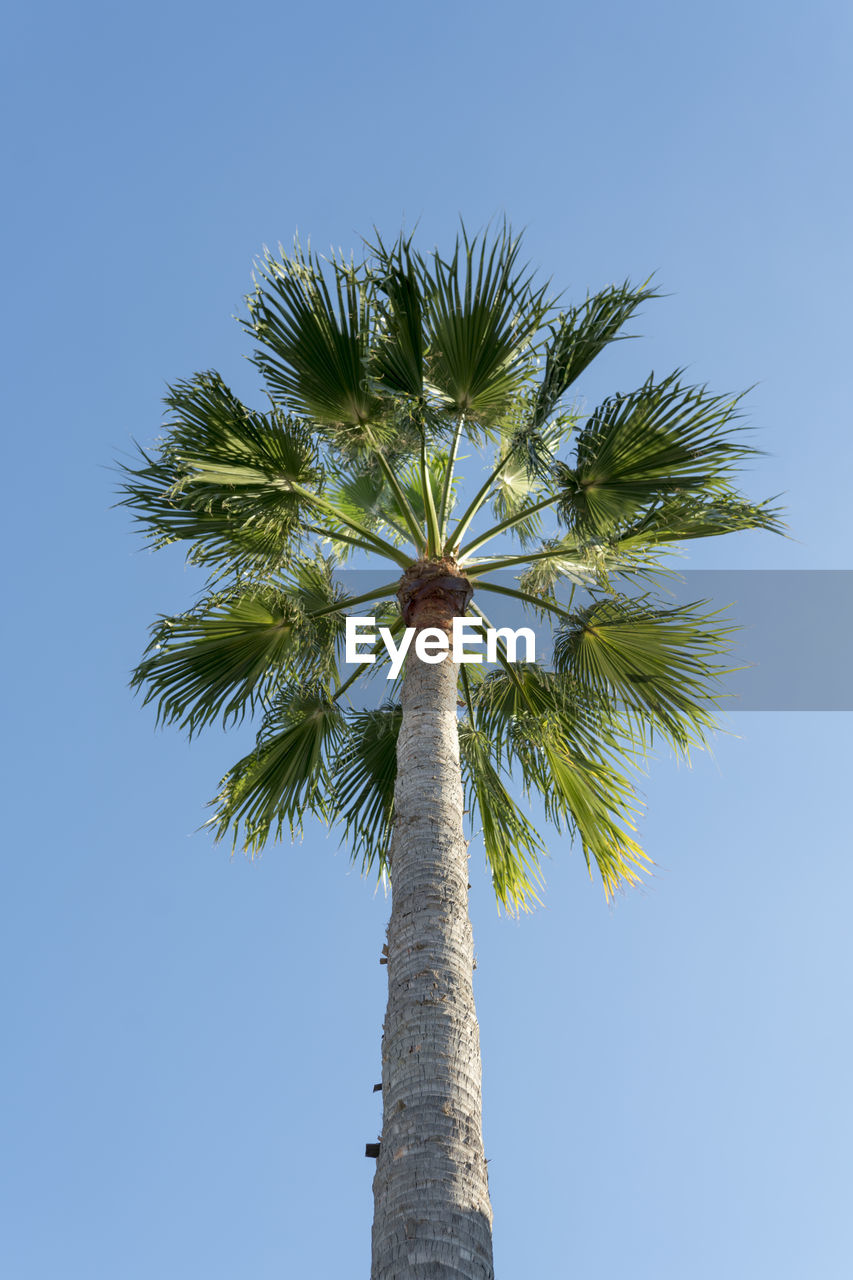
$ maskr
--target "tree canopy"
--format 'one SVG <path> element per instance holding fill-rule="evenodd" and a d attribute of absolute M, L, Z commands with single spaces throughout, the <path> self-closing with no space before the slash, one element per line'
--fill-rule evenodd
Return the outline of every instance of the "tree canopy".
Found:
<path fill-rule="evenodd" d="M 584 410 L 575 386 L 592 361 L 657 293 L 650 283 L 611 285 L 571 306 L 562 304 L 522 261 L 520 240 L 506 227 L 472 237 L 462 229 L 450 255 L 416 250 L 412 236 L 366 243 L 362 260 L 320 256 L 300 246 L 259 261 L 244 323 L 269 405 L 262 410 L 243 405 L 216 371 L 202 372 L 168 390 L 166 426 L 157 445 L 124 469 L 123 494 L 154 547 L 185 542 L 189 560 L 207 570 L 207 586 L 188 612 L 159 619 L 133 681 L 161 719 L 193 734 L 212 723 L 259 717 L 256 746 L 223 778 L 209 826 L 251 852 L 273 837 L 296 834 L 309 814 L 345 832 L 351 854 L 366 870 L 385 871 L 392 825 L 400 710 L 393 681 L 367 709 L 349 700 L 356 680 L 383 681 L 386 653 L 377 646 L 375 663 L 346 671 L 342 658 L 345 616 L 366 606 L 397 635 L 405 625 L 396 597 L 402 573 L 416 565 L 463 574 L 475 591 L 468 613 L 489 623 L 482 597 L 509 600 L 554 634 L 552 663 L 513 663 L 499 645 L 497 668 L 459 667 L 459 743 L 471 829 L 482 834 L 496 897 L 510 911 L 537 901 L 545 843 L 512 791 L 513 776 L 526 797 L 540 797 L 548 822 L 576 839 L 609 894 L 636 880 L 650 861 L 636 840 L 636 771 L 657 739 L 685 755 L 712 730 L 730 628 L 705 602 L 675 607 L 662 595 L 673 551 L 686 541 L 754 528 L 780 531 L 779 512 L 736 488 L 737 469 L 754 450 L 745 441 L 738 397 L 712 394 L 675 371 Z M 354 567 L 382 567 L 387 580 L 353 592 Z"/>

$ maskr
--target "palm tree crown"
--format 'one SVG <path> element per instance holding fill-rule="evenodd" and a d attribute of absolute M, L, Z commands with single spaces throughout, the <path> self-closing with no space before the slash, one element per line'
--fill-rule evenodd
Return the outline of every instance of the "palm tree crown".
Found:
<path fill-rule="evenodd" d="M 678 372 L 609 398 L 583 415 L 571 398 L 576 381 L 655 291 L 625 282 L 560 310 L 522 263 L 519 241 L 507 230 L 470 239 L 463 230 L 450 256 L 417 253 L 410 238 L 368 244 L 363 262 L 320 258 L 300 248 L 261 261 L 244 323 L 271 403 L 264 412 L 245 407 L 213 371 L 170 388 L 168 424 L 155 452 L 125 470 L 124 495 L 157 546 L 185 540 L 191 561 L 209 570 L 207 591 L 188 613 L 160 619 L 134 680 L 165 720 L 189 731 L 259 713 L 257 748 L 235 764 L 223 780 L 211 826 L 254 851 L 272 834 L 295 833 L 307 813 L 341 827 L 363 868 L 387 869 L 393 822 L 397 740 L 401 718 L 396 683 L 378 708 L 354 707 L 348 695 L 357 676 L 382 680 L 383 648 L 370 666 L 342 669 L 344 616 L 368 608 L 396 634 L 405 626 L 399 584 L 442 574 L 465 580 L 469 616 L 487 619 L 482 597 L 507 597 L 553 628 L 553 663 L 513 664 L 499 645 L 497 668 L 459 667 L 459 746 L 470 826 L 481 831 L 497 900 L 511 910 L 535 901 L 544 842 L 507 787 L 514 766 L 526 795 L 541 796 L 548 821 L 575 834 L 608 893 L 636 878 L 648 860 L 632 834 L 638 802 L 629 776 L 656 735 L 684 753 L 714 725 L 714 683 L 728 629 L 702 605 L 667 607 L 660 594 L 666 555 L 676 543 L 750 528 L 779 529 L 777 511 L 737 493 L 733 471 L 749 452 L 738 425 L 738 400 L 687 385 Z M 360 593 L 345 589 L 342 565 L 388 563 L 387 579 Z M 485 479 L 460 474 L 465 450 L 491 459 Z"/>

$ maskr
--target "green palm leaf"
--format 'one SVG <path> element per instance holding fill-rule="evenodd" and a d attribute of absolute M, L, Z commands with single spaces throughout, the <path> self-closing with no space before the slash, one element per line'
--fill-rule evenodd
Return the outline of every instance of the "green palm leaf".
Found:
<path fill-rule="evenodd" d="M 652 865 L 651 860 L 632 835 L 641 804 L 628 778 L 604 759 L 584 754 L 580 749 L 573 749 L 568 742 L 543 734 L 537 745 L 542 763 L 539 785 L 548 818 L 560 830 L 565 823 L 578 834 L 590 873 L 594 862 L 600 875 L 607 896 L 611 897 L 621 888 L 638 883 L 643 873 L 647 873 Z"/>
<path fill-rule="evenodd" d="M 426 474 L 419 463 L 412 463 L 401 472 L 400 483 L 406 499 L 420 526 L 425 528 L 428 520 L 428 497 L 425 487 L 425 481 L 431 495 L 440 494 L 443 488 L 448 466 L 448 454 L 432 449 L 426 461 Z M 393 495 L 389 495 L 386 508 L 396 521 L 401 520 L 401 512 Z M 452 507 L 455 484 L 451 481 L 449 502 Z"/>
<path fill-rule="evenodd" d="M 354 524 L 376 533 L 396 546 L 403 546 L 411 541 L 400 506 L 387 484 L 383 473 L 378 469 L 350 467 L 347 471 L 338 470 L 336 482 L 328 486 L 327 495 L 338 516 L 323 512 L 322 519 L 335 547 L 335 554 L 340 558 L 345 558 L 353 548 L 345 539 Z"/>
<path fill-rule="evenodd" d="M 273 681 L 286 665 L 300 666 L 294 659 L 300 645 L 295 636 L 303 620 L 291 600 L 285 594 L 269 592 L 241 596 L 211 605 L 208 601 L 200 608 L 176 617 L 164 617 L 155 626 L 147 656 L 135 670 L 132 686 L 145 689 L 144 703 L 156 702 L 158 723 L 176 722 L 191 733 L 222 716 L 223 722 L 240 719 L 259 699 L 262 703 Z"/>
<path fill-rule="evenodd" d="M 544 373 L 536 397 L 532 420 L 534 426 L 541 426 L 550 418 L 565 392 L 607 344 L 620 338 L 620 329 L 643 302 L 660 295 L 644 285 L 634 289 L 627 280 L 622 286 L 612 286 L 586 299 L 584 303 L 571 309 L 550 326 L 550 335 L 546 345 Z"/>
<path fill-rule="evenodd" d="M 513 520 L 511 528 L 523 548 L 541 535 L 542 517 L 540 509 L 525 515 L 552 487 L 543 482 L 549 480 L 556 450 L 563 439 L 569 426 L 567 417 L 543 430 L 531 430 L 524 423 L 523 415 L 526 405 L 522 404 L 501 423 L 491 502 L 493 514 L 501 524 Z M 481 535 L 472 545 L 481 545 L 486 535 Z"/>
<path fill-rule="evenodd" d="M 188 543 L 187 559 L 190 564 L 205 565 L 221 572 L 260 573 L 279 564 L 300 535 L 301 527 L 292 510 L 293 504 L 281 504 L 253 510 L 250 516 L 242 518 L 239 501 L 217 495 L 175 493 L 175 465 L 139 449 L 142 466 L 120 466 L 125 476 L 121 486 L 122 498 L 120 504 L 133 508 L 136 521 L 143 526 L 150 546 L 155 550 L 179 541 Z"/>
<path fill-rule="evenodd" d="M 539 862 L 546 850 L 541 838 L 512 799 L 501 777 L 500 768 L 494 757 L 499 754 L 489 733 L 477 729 L 467 720 L 459 724 L 460 754 L 467 806 L 473 825 L 479 819 L 494 890 L 499 903 L 510 913 L 529 909 L 539 901 L 537 890 L 542 884 Z"/>
<path fill-rule="evenodd" d="M 526 268 L 519 265 L 520 244 L 507 229 L 490 244 L 486 236 L 469 240 L 464 230 L 451 259 L 445 262 L 436 251 L 429 265 L 422 263 L 422 284 L 426 297 L 427 374 L 429 386 L 446 408 L 483 424 L 495 419 L 518 392 L 532 365 L 531 344 L 541 328 L 545 308 L 544 289 L 536 289 Z"/>
<path fill-rule="evenodd" d="M 673 494 L 709 490 L 722 484 L 734 465 L 753 450 L 733 441 L 731 424 L 736 415 L 737 401 L 707 394 L 703 388 L 683 387 L 675 373 L 660 383 L 651 379 L 635 393 L 609 398 L 593 413 L 578 437 L 575 469 L 558 463 L 554 471 L 561 490 L 560 512 L 572 527 L 595 534 L 608 533 L 630 520 L 642 508 Z"/>
<path fill-rule="evenodd" d="M 191 734 L 222 717 L 223 723 L 238 719 L 268 701 L 270 694 L 284 679 L 337 678 L 336 652 L 344 635 L 344 612 L 352 603 L 333 577 L 335 559 L 318 555 L 294 560 L 290 574 L 268 585 L 254 587 L 248 592 L 218 593 L 184 615 L 161 618 L 155 626 L 145 659 L 135 671 L 132 686 L 145 690 L 144 703 L 156 702 L 159 723 L 176 722 Z"/>
<path fill-rule="evenodd" d="M 286 829 L 293 838 L 301 831 L 303 817 L 308 812 L 325 817 L 332 776 L 330 760 L 336 758 L 344 731 L 343 713 L 321 688 L 293 684 L 268 713 L 258 735 L 256 750 L 244 757 L 226 774 L 215 802 L 215 815 L 207 822 L 220 840 L 230 828 L 235 846 L 240 842 L 247 852 L 258 853 L 271 833 L 280 837 Z"/>
<path fill-rule="evenodd" d="M 538 663 L 503 664 L 503 670 L 490 671 L 470 688 L 476 715 L 476 725 L 491 737 L 502 762 L 503 752 L 513 747 L 512 736 L 519 726 L 556 725 L 562 734 L 571 733 L 573 741 L 582 742 L 587 751 L 595 751 L 598 742 L 603 750 L 607 742 L 612 748 L 613 740 L 608 731 L 608 708 L 605 700 L 598 691 L 585 688 L 558 672 L 547 670 Z M 480 669 L 472 666 L 469 673 Z"/>
<path fill-rule="evenodd" d="M 175 486 L 178 493 L 214 490 L 247 490 L 254 496 L 259 487 L 278 486 L 281 495 L 290 496 L 289 484 L 313 484 L 319 479 L 315 451 L 308 426 L 299 419 L 286 416 L 274 410 L 267 415 L 253 412 L 240 402 L 216 372 L 207 372 L 172 387 L 165 401 L 173 416 L 163 449 L 179 471 Z"/>
<path fill-rule="evenodd" d="M 614 546 L 621 553 L 660 546 L 684 540 L 716 536 L 749 529 L 761 529 L 783 535 L 785 527 L 781 519 L 781 508 L 772 506 L 773 499 L 758 503 L 752 502 L 726 486 L 721 486 L 708 496 L 677 492 L 657 503 L 619 534 Z"/>
<path fill-rule="evenodd" d="M 685 751 L 691 744 L 702 743 L 715 724 L 718 681 L 723 672 L 718 659 L 730 646 L 729 638 L 734 628 L 721 626 L 717 614 L 702 613 L 696 604 L 665 609 L 652 607 L 645 601 L 617 597 L 597 602 L 576 614 L 572 624 L 555 635 L 554 667 L 586 687 L 616 700 L 615 714 L 624 713 L 638 733 L 658 731 L 677 748 Z"/>
<path fill-rule="evenodd" d="M 134 509 L 156 548 L 178 540 L 192 542 L 189 558 L 193 562 L 246 571 L 274 567 L 301 541 L 305 502 L 292 486 L 317 487 L 321 477 L 310 433 L 302 422 L 273 409 L 268 415 L 248 410 L 213 371 L 171 387 L 165 402 L 172 413 L 156 457 L 140 450 L 143 466 L 123 468 L 122 503 Z"/>
<path fill-rule="evenodd" d="M 636 882 L 651 862 L 631 834 L 640 805 L 630 781 L 613 763 L 614 759 L 635 759 L 635 749 L 627 726 L 622 734 L 600 695 L 557 674 L 549 673 L 532 663 L 490 675 L 471 692 L 482 728 L 519 767 L 526 793 L 540 795 L 548 820 L 560 830 L 567 828 L 578 835 L 588 867 L 597 866 L 608 897 L 622 886 Z"/>
<path fill-rule="evenodd" d="M 253 357 L 272 393 L 294 408 L 330 428 L 348 428 L 349 439 L 365 439 L 361 427 L 377 418 L 378 399 L 368 386 L 367 366 L 373 319 L 370 293 L 363 278 L 352 265 L 333 260 L 329 268 L 334 280 L 334 295 L 319 260 L 296 244 L 292 255 L 275 258 L 268 252 L 257 272 L 257 287 L 248 300 L 249 316 L 246 326 L 261 344 Z"/>
<path fill-rule="evenodd" d="M 407 239 L 402 236 L 387 250 L 378 234 L 373 249 L 376 256 L 375 270 L 377 293 L 375 305 L 379 321 L 378 338 L 371 355 L 371 371 L 384 392 L 409 397 L 420 403 L 424 397 L 425 350 L 422 278 L 423 270 L 419 259 L 411 253 L 411 236 Z"/>
<path fill-rule="evenodd" d="M 558 538 L 547 539 L 534 550 L 527 550 L 519 554 L 464 561 L 465 571 L 472 580 L 479 578 L 486 574 L 508 569 L 521 570 L 520 586 L 526 593 L 549 596 L 560 582 L 567 581 L 575 585 L 591 585 L 606 575 L 607 568 L 616 561 L 605 544 L 583 541 L 573 533 Z"/>
<path fill-rule="evenodd" d="M 380 708 L 353 712 L 347 717 L 345 741 L 334 763 L 334 779 L 329 804 L 335 820 L 344 826 L 353 859 L 361 858 L 364 873 L 376 866 L 383 873 L 388 864 L 394 807 L 394 793 L 397 769 L 396 754 L 402 711 L 398 703 L 386 703 Z"/>

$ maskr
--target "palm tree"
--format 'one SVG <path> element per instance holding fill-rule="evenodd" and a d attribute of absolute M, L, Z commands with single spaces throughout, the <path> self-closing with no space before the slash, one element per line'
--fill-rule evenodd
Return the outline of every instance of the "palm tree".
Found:
<path fill-rule="evenodd" d="M 709 394 L 675 373 L 581 413 L 569 396 L 585 369 L 655 291 L 625 282 L 561 310 L 521 262 L 519 241 L 507 229 L 471 239 L 462 231 L 449 257 L 417 252 L 410 237 L 366 244 L 364 260 L 322 259 L 300 248 L 260 261 L 245 323 L 270 402 L 265 412 L 247 408 L 212 371 L 170 388 L 168 425 L 155 450 L 124 470 L 123 495 L 157 547 L 180 540 L 209 575 L 201 599 L 185 614 L 160 619 L 134 681 L 164 720 L 194 733 L 213 722 L 260 716 L 256 747 L 225 775 L 209 825 L 251 852 L 271 837 L 298 833 L 306 814 L 339 826 L 363 869 L 391 878 L 392 906 L 385 950 L 389 989 L 382 1048 L 383 1129 L 376 1153 L 372 1278 L 492 1277 L 491 1212 L 481 1130 L 479 1038 L 473 996 L 466 828 L 481 833 L 497 901 L 510 912 L 531 907 L 541 888 L 542 837 L 509 788 L 513 769 L 526 799 L 540 797 L 548 821 L 576 838 L 608 894 L 636 881 L 650 862 L 632 834 L 638 803 L 631 776 L 657 737 L 681 754 L 703 741 L 714 723 L 715 687 L 728 630 L 704 605 L 666 606 L 660 594 L 669 552 L 682 541 L 752 528 L 779 529 L 777 512 L 736 492 L 733 471 L 750 451 L 737 428 L 738 400 Z M 494 595 L 553 632 L 553 662 L 515 662 L 500 636 L 492 669 L 455 661 L 441 646 L 456 617 L 490 621 L 480 605 Z M 397 640 L 406 627 L 432 638 L 432 662 L 410 648 L 401 680 L 386 681 L 388 654 L 381 642 L 349 671 L 341 659 L 345 617 L 368 612 Z M 378 705 L 352 702 L 358 679 L 389 691 Z M 381 561 L 389 568 L 356 591 L 354 569 Z M 485 473 L 460 477 L 464 449 Z"/>

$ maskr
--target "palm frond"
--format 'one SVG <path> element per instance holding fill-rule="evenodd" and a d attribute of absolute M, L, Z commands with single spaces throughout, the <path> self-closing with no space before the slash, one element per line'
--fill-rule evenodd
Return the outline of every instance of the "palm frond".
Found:
<path fill-rule="evenodd" d="M 318 554 L 294 560 L 289 573 L 267 584 L 242 591 L 221 592 L 209 597 L 184 615 L 160 618 L 156 624 L 145 657 L 134 673 L 132 686 L 145 691 L 143 704 L 156 702 L 158 723 L 176 723 L 192 735 L 206 724 L 241 720 L 245 714 L 265 705 L 282 681 L 337 677 L 337 654 L 344 634 L 345 612 L 363 601 L 393 597 L 395 583 L 384 584 L 358 597 L 348 596 L 334 579 L 335 559 Z"/>
<path fill-rule="evenodd" d="M 554 539 L 550 545 L 556 554 L 533 559 L 519 576 L 519 588 L 529 595 L 539 596 L 544 600 L 552 599 L 558 587 L 568 582 L 572 586 L 596 586 L 607 581 L 608 565 L 605 548 L 598 548 L 595 544 L 580 548 L 569 540 L 565 549 L 565 553 L 561 553 L 561 539 Z"/>
<path fill-rule="evenodd" d="M 158 723 L 176 722 L 192 735 L 199 728 L 222 717 L 223 722 L 239 719 L 259 701 L 263 701 L 270 687 L 285 665 L 299 666 L 300 645 L 296 635 L 304 620 L 287 595 L 268 590 L 256 594 L 227 597 L 220 603 L 208 604 L 177 617 L 164 617 L 155 624 L 147 655 L 135 670 L 131 685 L 145 690 L 144 703 L 156 702 Z"/>
<path fill-rule="evenodd" d="M 491 674 L 471 691 L 478 722 L 494 743 L 520 767 L 526 794 L 540 795 L 548 820 L 560 830 L 574 831 L 579 837 L 588 867 L 596 864 L 608 897 L 621 886 L 635 882 L 651 862 L 631 834 L 640 805 L 630 781 L 613 762 L 635 759 L 635 745 L 609 717 L 606 701 L 593 690 L 587 690 L 558 674 L 546 672 L 535 664 L 529 664 Z"/>
<path fill-rule="evenodd" d="M 435 252 L 428 263 L 422 259 L 422 285 L 425 295 L 428 389 L 454 414 L 464 413 L 468 419 L 484 423 L 494 419 L 518 392 L 531 366 L 531 345 L 541 327 L 545 310 L 544 288 L 535 288 L 528 268 L 519 264 L 520 244 L 506 228 L 490 242 L 486 235 L 469 239 L 464 229 L 448 262 Z"/>
<path fill-rule="evenodd" d="M 531 594 L 550 594 L 559 581 L 568 581 L 576 585 L 590 585 L 596 582 L 605 571 L 608 558 L 606 545 L 579 539 L 575 534 L 569 534 L 559 538 L 547 539 L 536 549 L 518 554 L 464 560 L 465 573 L 473 580 L 482 578 L 485 574 L 510 569 L 521 570 L 520 586 Z"/>
<path fill-rule="evenodd" d="M 378 233 L 372 247 L 376 262 L 371 264 L 377 287 L 376 309 L 379 321 L 378 335 L 371 354 L 370 372 L 384 392 L 410 397 L 417 402 L 423 401 L 424 393 L 424 351 L 422 269 L 419 258 L 411 252 L 411 237 L 401 236 L 387 249 Z"/>
<path fill-rule="evenodd" d="M 578 835 L 590 874 L 595 863 L 608 898 L 624 887 L 639 883 L 642 873 L 648 873 L 654 864 L 633 836 L 641 803 L 629 779 L 609 762 L 587 754 L 556 735 L 543 734 L 537 745 L 543 764 L 540 788 L 549 820 L 560 830 L 564 824 Z"/>
<path fill-rule="evenodd" d="M 346 719 L 346 736 L 334 763 L 334 773 L 328 808 L 334 820 L 344 825 L 353 861 L 360 859 L 364 874 L 376 867 L 381 873 L 387 870 L 394 808 L 394 793 L 397 769 L 396 752 L 402 713 L 399 703 L 385 703 L 380 708 L 351 712 Z"/>
<path fill-rule="evenodd" d="M 737 400 L 707 394 L 704 388 L 682 386 L 677 373 L 656 384 L 652 378 L 636 392 L 610 398 L 595 410 L 578 436 L 576 466 L 555 465 L 555 476 L 562 491 L 561 514 L 572 528 L 602 535 L 635 518 L 640 509 L 675 493 L 710 491 L 721 485 L 736 463 L 755 450 L 734 441 L 731 424 L 737 416 Z"/>
<path fill-rule="evenodd" d="M 344 560 L 356 549 L 369 551 L 369 543 L 363 538 L 358 538 L 352 534 L 353 524 L 358 525 L 371 532 L 377 532 L 382 538 L 399 547 L 409 540 L 407 532 L 382 513 L 385 484 L 381 472 L 352 470 L 329 485 L 326 491 L 329 500 L 338 514 L 323 512 L 324 532 L 339 559 Z"/>
<path fill-rule="evenodd" d="M 266 415 L 251 411 L 234 395 L 216 372 L 208 371 L 171 387 L 165 401 L 173 415 L 165 442 L 165 451 L 180 473 L 176 480 L 176 488 L 179 493 L 191 492 L 198 488 L 227 491 L 247 489 L 252 492 L 260 485 L 278 486 L 283 494 L 289 494 L 291 484 L 317 484 L 321 477 L 309 426 L 301 419 L 284 415 L 274 409 Z"/>
<path fill-rule="evenodd" d="M 519 586 L 515 587 L 492 582 L 485 578 L 477 580 L 477 590 L 495 594 L 517 601 L 525 611 L 530 611 L 542 621 L 546 621 L 551 618 L 558 618 L 564 623 L 570 619 L 571 595 L 569 604 L 562 603 L 549 589 L 543 589 L 534 593 L 526 591 Z"/>
<path fill-rule="evenodd" d="M 419 527 L 425 530 L 428 522 L 427 495 L 425 491 L 425 478 L 421 463 L 417 460 L 400 469 L 398 478 L 402 494 Z M 443 489 L 449 460 L 446 452 L 434 448 L 426 458 L 426 479 L 432 495 L 440 494 Z M 385 498 L 384 509 L 395 522 L 400 522 L 403 516 L 397 496 L 390 493 Z M 451 492 L 450 501 L 452 505 L 455 486 L 451 481 Z"/>
<path fill-rule="evenodd" d="M 189 557 L 195 563 L 223 565 L 236 570 L 276 566 L 300 540 L 305 501 L 295 488 L 320 486 L 323 478 L 307 425 L 274 409 L 266 415 L 250 411 L 230 391 L 216 372 L 207 372 L 172 387 L 165 401 L 172 413 L 156 456 L 140 451 L 143 466 L 123 467 L 122 504 L 131 507 L 156 548 L 178 540 L 191 542 Z"/>
<path fill-rule="evenodd" d="M 574 735 L 584 734 L 589 743 L 593 743 L 599 733 L 606 733 L 606 705 L 600 695 L 575 684 L 559 673 L 547 670 L 537 663 L 504 664 L 503 670 L 491 670 L 471 686 L 471 694 L 476 714 L 476 728 L 490 735 L 498 761 L 503 762 L 505 751 L 512 746 L 510 734 L 515 726 L 558 723 L 564 727 L 571 725 Z M 469 676 L 481 669 L 473 666 L 468 669 Z"/>
<path fill-rule="evenodd" d="M 551 473 L 556 449 L 563 438 L 563 431 L 554 424 L 544 431 L 531 429 L 510 419 L 501 433 L 498 463 L 508 454 L 508 463 L 497 472 L 492 493 L 492 510 L 501 527 L 493 532 L 500 532 L 506 521 L 513 520 L 512 529 L 522 546 L 528 546 L 541 535 L 542 519 L 537 501 L 549 494 Z M 490 531 L 481 535 L 469 547 L 482 546 L 491 535 Z"/>
<path fill-rule="evenodd" d="M 537 393 L 532 416 L 532 426 L 540 427 L 551 417 L 565 392 L 606 345 L 622 336 L 619 331 L 642 303 L 659 295 L 645 284 L 635 289 L 627 280 L 622 285 L 606 288 L 560 316 L 550 327 L 550 333 L 545 349 L 545 369 Z"/>
<path fill-rule="evenodd" d="M 459 723 L 460 754 L 467 807 L 475 828 L 478 817 L 497 901 L 511 914 L 528 909 L 540 901 L 537 889 L 543 885 L 539 861 L 546 851 L 541 838 L 513 800 L 501 777 L 500 767 L 493 758 L 495 751 L 490 735 L 466 720 Z"/>
<path fill-rule="evenodd" d="M 277 258 L 267 252 L 256 270 L 256 289 L 247 299 L 249 318 L 245 326 L 261 344 L 253 357 L 273 395 L 282 399 L 285 404 L 352 441 L 364 440 L 363 425 L 377 418 L 378 398 L 368 385 L 367 368 L 373 319 L 370 291 L 363 277 L 352 264 L 334 259 L 325 273 L 317 256 L 303 250 L 297 241 L 291 254 Z M 331 287 L 327 275 L 334 277 Z"/>
<path fill-rule="evenodd" d="M 576 614 L 571 623 L 556 634 L 554 646 L 554 669 L 615 701 L 614 715 L 625 714 L 640 735 L 659 733 L 681 752 L 704 739 L 715 726 L 715 711 L 719 697 L 719 677 L 725 672 L 718 659 L 730 648 L 730 637 L 735 628 L 721 625 L 719 614 L 702 612 L 699 604 L 657 609 L 644 600 L 616 597 L 598 601 Z"/>
<path fill-rule="evenodd" d="M 259 852 L 271 833 L 279 838 L 286 830 L 293 838 L 300 833 L 306 812 L 325 818 L 332 777 L 330 763 L 337 755 L 344 731 L 343 714 L 323 688 L 309 685 L 292 685 L 267 714 L 258 736 L 256 750 L 241 759 L 223 778 L 220 792 L 213 803 L 216 812 L 206 825 L 212 828 L 218 841 L 231 829 L 235 849 L 239 843 L 249 853 Z"/>
<path fill-rule="evenodd" d="M 134 509 L 134 519 L 144 529 L 149 547 L 159 549 L 176 542 L 187 543 L 187 562 L 208 567 L 215 574 L 262 575 L 280 563 L 297 543 L 303 529 L 293 515 L 292 504 L 261 504 L 245 519 L 241 519 L 240 502 L 219 497 L 174 495 L 175 467 L 139 448 L 140 465 L 132 467 L 121 465 L 124 476 L 120 489 L 123 496 L 118 503 Z"/>
<path fill-rule="evenodd" d="M 781 519 L 782 509 L 772 505 L 774 498 L 758 503 L 750 501 L 727 486 L 721 486 L 708 496 L 677 492 L 656 503 L 618 534 L 616 548 L 625 552 L 699 538 L 710 537 L 750 529 L 759 529 L 783 535 L 786 527 Z"/>

